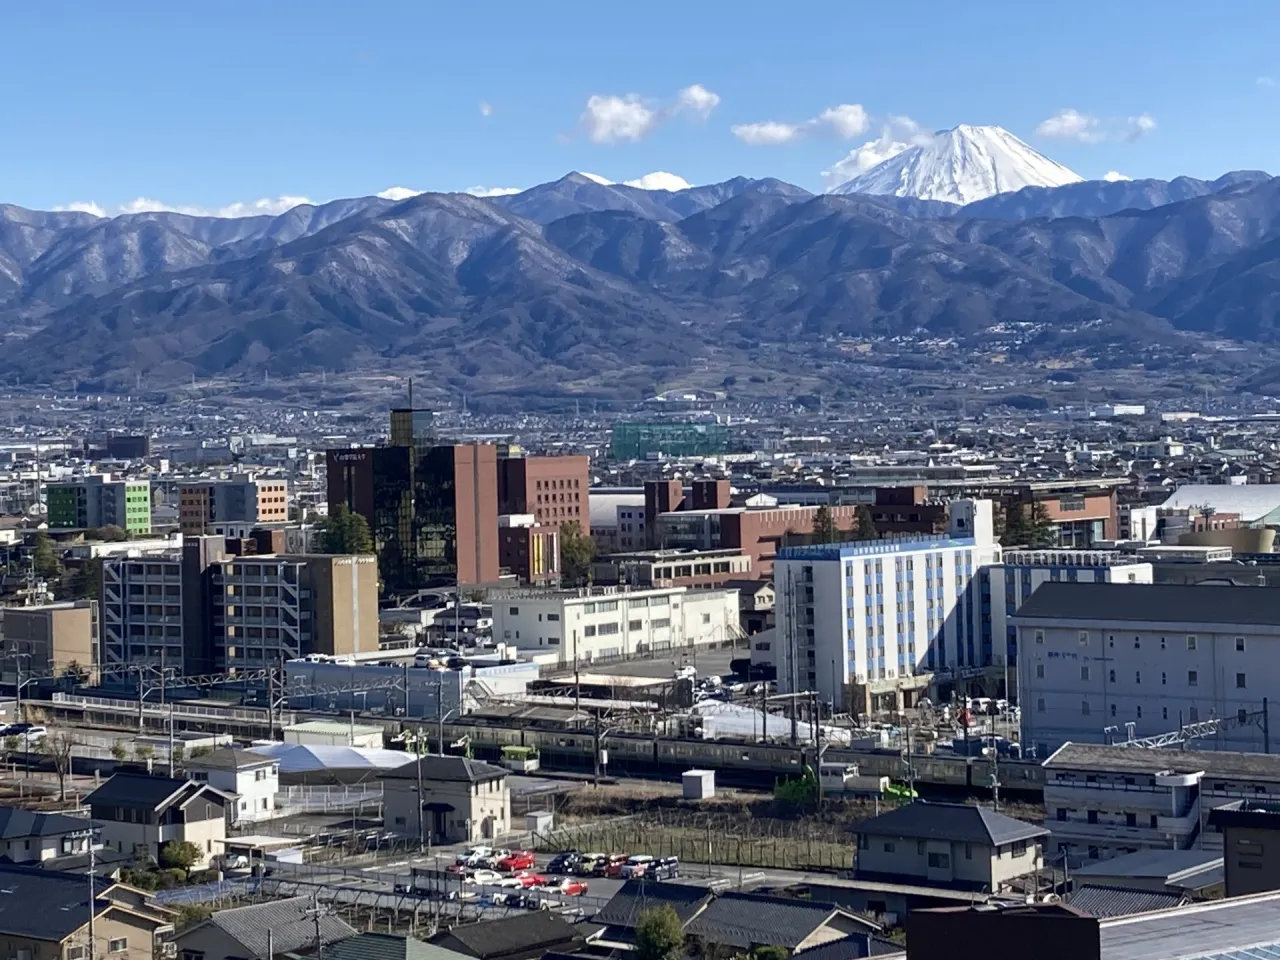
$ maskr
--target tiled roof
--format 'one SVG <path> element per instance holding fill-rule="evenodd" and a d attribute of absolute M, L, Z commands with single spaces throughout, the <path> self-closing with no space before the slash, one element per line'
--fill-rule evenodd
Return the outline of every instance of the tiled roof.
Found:
<path fill-rule="evenodd" d="M 686 924 L 712 897 L 708 889 L 687 884 L 640 880 L 629 880 L 623 886 L 593 918 L 595 922 L 615 927 L 633 928 L 643 912 L 654 907 L 665 905 L 672 907 L 682 924 Z"/>
<path fill-rule="evenodd" d="M 432 941 L 440 945 L 448 944 L 450 938 L 466 949 L 470 956 L 483 960 L 537 950 L 538 955 L 546 949 L 567 944 L 577 939 L 576 931 L 565 919 L 548 911 L 534 911 L 493 920 L 459 926 L 436 936 Z"/>
<path fill-rule="evenodd" d="M 423 781 L 435 781 L 476 783 L 505 778 L 508 774 L 507 769 L 480 761 L 454 756 L 424 756 L 418 761 L 422 768 Z M 383 779 L 416 779 L 417 775 L 413 760 L 409 759 L 404 765 L 378 774 Z"/>
<path fill-rule="evenodd" d="M 736 893 L 731 892 L 716 897 L 686 925 L 686 932 L 711 943 L 745 949 L 758 945 L 776 945 L 794 949 L 821 927 L 838 909 L 832 904 L 781 897 Z"/>
<path fill-rule="evenodd" d="M 1096 918 L 1121 917 L 1177 907 L 1186 901 L 1180 894 L 1107 885 L 1086 884 L 1077 888 L 1068 901 L 1072 907 Z"/>
<path fill-rule="evenodd" d="M 271 947 L 277 954 L 314 946 L 316 934 L 316 922 L 310 911 L 313 902 L 307 897 L 292 898 L 218 911 L 207 921 L 220 929 L 248 950 L 248 956 L 263 957 L 268 955 L 268 928 L 271 932 Z M 319 932 L 322 943 L 327 944 L 343 940 L 355 935 L 354 929 L 338 918 L 323 912 L 319 919 Z"/>
<path fill-rule="evenodd" d="M 988 808 L 958 803 L 935 803 L 915 801 L 857 824 L 859 834 L 982 844 L 992 846 L 1006 845 L 1047 836 L 1049 831 L 1041 827 L 1005 816 Z"/>
<path fill-rule="evenodd" d="M 38 813 L 20 808 L 8 807 L 0 807 L 0 839 L 10 839 L 34 837 L 57 836 L 90 830 L 96 825 L 88 819 L 55 813 Z"/>

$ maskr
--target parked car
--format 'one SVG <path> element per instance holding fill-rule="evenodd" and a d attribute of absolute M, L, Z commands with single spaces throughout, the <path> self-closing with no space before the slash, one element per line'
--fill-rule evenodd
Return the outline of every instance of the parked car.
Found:
<path fill-rule="evenodd" d="M 646 875 L 657 880 L 673 879 L 679 876 L 679 861 L 677 856 L 670 856 L 657 859 L 647 868 Z"/>
<path fill-rule="evenodd" d="M 532 851 L 514 851 L 496 862 L 495 868 L 506 873 L 512 873 L 533 868 L 535 864 L 535 857 Z"/>
<path fill-rule="evenodd" d="M 462 865 L 477 865 L 477 861 L 484 858 L 491 857 L 493 853 L 493 848 L 486 846 L 477 846 L 469 848 L 457 856 L 455 862 Z"/>
<path fill-rule="evenodd" d="M 506 848 L 497 848 L 492 850 L 488 855 L 477 858 L 474 866 L 485 869 L 497 869 L 497 864 L 503 859 L 510 855 L 511 851 Z"/>
<path fill-rule="evenodd" d="M 607 858 L 603 864 L 598 865 L 596 875 L 601 876 L 615 878 L 620 877 L 622 868 L 629 858 L 624 854 L 612 854 Z"/>
<path fill-rule="evenodd" d="M 504 876 L 496 871 L 489 869 L 477 869 L 466 878 L 465 882 L 469 884 L 485 885 L 490 884 L 496 884 L 503 880 Z"/>
<path fill-rule="evenodd" d="M 572 872 L 576 875 L 581 876 L 592 876 L 596 875 L 596 867 L 604 863 L 607 859 L 607 855 L 600 853 L 590 853 L 583 856 L 575 865 Z"/>
<path fill-rule="evenodd" d="M 622 864 L 619 871 L 619 876 L 624 879 L 639 878 L 645 876 L 646 872 L 653 862 L 655 858 L 649 855 L 633 855 Z"/>
<path fill-rule="evenodd" d="M 588 892 L 588 883 L 571 877 L 552 877 L 544 887 L 547 891 L 558 893 L 565 896 L 580 896 Z"/>
<path fill-rule="evenodd" d="M 580 862 L 583 855 L 575 851 L 567 851 L 559 854 L 552 859 L 548 866 L 548 872 L 555 874 L 565 874 L 572 873 L 576 864 Z"/>
<path fill-rule="evenodd" d="M 518 880 L 521 886 L 525 888 L 541 887 L 545 885 L 547 881 L 546 876 L 530 872 L 524 871 L 514 875 L 514 879 Z"/>

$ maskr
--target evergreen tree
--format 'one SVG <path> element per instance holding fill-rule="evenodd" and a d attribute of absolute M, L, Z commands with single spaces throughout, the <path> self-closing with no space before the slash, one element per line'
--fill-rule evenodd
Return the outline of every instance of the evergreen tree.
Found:
<path fill-rule="evenodd" d="M 856 523 L 853 532 L 854 540 L 874 540 L 879 538 L 870 508 L 867 504 L 859 504 L 855 514 Z"/>
<path fill-rule="evenodd" d="M 595 555 L 596 547 L 593 539 L 582 531 L 580 524 L 576 521 L 570 521 L 560 526 L 559 537 L 562 584 L 573 587 L 587 586 L 591 581 L 591 565 Z"/>
<path fill-rule="evenodd" d="M 634 931 L 636 960 L 681 960 L 685 955 L 685 941 L 682 924 L 674 909 L 667 903 L 643 911 L 638 917 Z"/>
<path fill-rule="evenodd" d="M 370 554 L 374 552 L 374 545 L 367 521 L 362 514 L 349 511 L 345 505 L 337 505 L 322 524 L 321 545 L 323 552 L 330 554 Z"/>
<path fill-rule="evenodd" d="M 53 540 L 43 531 L 35 533 L 31 546 L 34 571 L 36 575 L 47 580 L 56 580 L 62 576 L 63 569 L 62 564 L 55 550 Z"/>
<path fill-rule="evenodd" d="M 832 543 L 836 541 L 836 529 L 830 508 L 825 504 L 818 507 L 813 517 L 813 532 L 816 543 Z"/>

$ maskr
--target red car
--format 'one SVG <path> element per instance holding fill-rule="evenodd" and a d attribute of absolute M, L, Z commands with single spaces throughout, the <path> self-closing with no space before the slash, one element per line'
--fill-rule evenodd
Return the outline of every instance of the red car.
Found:
<path fill-rule="evenodd" d="M 567 896 L 580 896 L 586 894 L 589 886 L 584 882 L 570 877 L 563 878 L 553 878 L 544 886 L 547 891 Z"/>
<path fill-rule="evenodd" d="M 611 878 L 617 878 L 621 877 L 623 867 L 629 859 L 627 855 L 623 854 L 615 854 L 609 856 L 604 866 L 604 869 L 601 875 Z"/>
<path fill-rule="evenodd" d="M 522 872 L 515 875 L 515 879 L 520 882 L 521 887 L 526 888 L 546 886 L 547 877 L 535 873 L 527 872 Z"/>
<path fill-rule="evenodd" d="M 512 873 L 533 868 L 535 864 L 535 855 L 530 851 L 515 851 L 500 860 L 495 865 L 496 870 Z"/>

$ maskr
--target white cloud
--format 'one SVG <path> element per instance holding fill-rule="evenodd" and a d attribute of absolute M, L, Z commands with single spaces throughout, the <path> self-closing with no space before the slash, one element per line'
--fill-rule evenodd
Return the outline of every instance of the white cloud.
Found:
<path fill-rule="evenodd" d="M 1067 108 L 1040 123 L 1036 128 L 1037 135 L 1050 139 L 1072 140 L 1083 143 L 1099 143 L 1106 137 L 1100 127 L 1100 121 L 1095 117 L 1081 113 L 1075 109 Z"/>
<path fill-rule="evenodd" d="M 933 135 L 908 116 L 892 115 L 884 125 L 878 138 L 864 143 L 850 152 L 821 174 L 829 191 L 910 148 L 927 144 L 933 139 Z"/>
<path fill-rule="evenodd" d="M 705 120 L 721 101 L 720 96 L 700 84 L 693 84 L 681 90 L 677 95 L 675 108 L 676 112 L 686 110 Z"/>
<path fill-rule="evenodd" d="M 1132 178 L 1122 173 L 1113 170 L 1106 173 L 1103 178 L 1106 182 L 1113 182 L 1130 181 Z"/>
<path fill-rule="evenodd" d="M 466 189 L 465 193 L 478 197 L 497 197 L 511 195 L 522 192 L 523 188 L 509 187 L 495 187 L 473 186 Z"/>
<path fill-rule="evenodd" d="M 588 138 L 597 143 L 612 143 L 621 140 L 640 141 L 658 126 L 662 119 L 659 111 L 647 105 L 639 95 L 629 94 L 624 97 L 609 95 L 593 95 L 588 100 L 579 122 L 586 128 Z"/>
<path fill-rule="evenodd" d="M 655 190 L 676 191 L 688 189 L 693 185 L 677 175 L 664 171 L 655 171 L 633 180 L 623 182 L 627 186 L 648 190 Z"/>
<path fill-rule="evenodd" d="M 400 201 L 427 192 L 401 186 L 393 186 L 377 193 L 377 197 L 394 201 Z"/>
<path fill-rule="evenodd" d="M 1148 112 L 1137 116 L 1129 117 L 1127 121 L 1127 131 L 1124 139 L 1131 141 L 1136 140 L 1155 130 L 1157 126 L 1155 118 Z"/>
<path fill-rule="evenodd" d="M 829 125 L 839 138 L 848 139 L 863 134 L 869 129 L 870 123 L 866 110 L 859 104 L 842 104 L 827 109 L 815 119 L 817 123 Z"/>
<path fill-rule="evenodd" d="M 54 212 L 80 212 L 90 214 L 96 217 L 104 218 L 108 215 L 103 207 L 94 202 L 73 202 L 66 204 L 53 207 Z"/>
<path fill-rule="evenodd" d="M 1258 87 L 1266 89 L 1274 88 L 1277 85 L 1275 79 L 1269 76 L 1258 76 L 1255 82 Z"/>
<path fill-rule="evenodd" d="M 705 120 L 720 102 L 720 97 L 700 84 L 694 84 L 679 91 L 670 103 L 664 104 L 652 101 L 634 93 L 623 95 L 591 95 L 579 120 L 589 139 L 596 143 L 639 142 L 668 120 L 683 112 Z"/>
<path fill-rule="evenodd" d="M 484 117 L 491 117 L 494 111 L 492 106 L 488 101 L 482 100 L 478 104 L 479 113 Z"/>
<path fill-rule="evenodd" d="M 859 104 L 840 104 L 828 108 L 818 115 L 802 122 L 792 123 L 771 120 L 734 125 L 730 128 L 732 133 L 745 143 L 755 146 L 771 146 L 789 143 L 811 133 L 828 132 L 840 139 L 850 139 L 866 132 L 870 125 L 870 119 L 864 107 Z"/>
<path fill-rule="evenodd" d="M 785 144 L 799 137 L 803 131 L 803 125 L 786 123 L 775 121 L 763 121 L 746 124 L 731 125 L 731 132 L 743 142 L 753 146 Z"/>
<path fill-rule="evenodd" d="M 301 205 L 311 205 L 313 201 L 303 196 L 283 196 L 275 198 L 265 198 L 246 203 L 242 202 L 233 203 L 214 212 L 214 216 L 231 218 L 264 215 L 275 216 Z"/>

